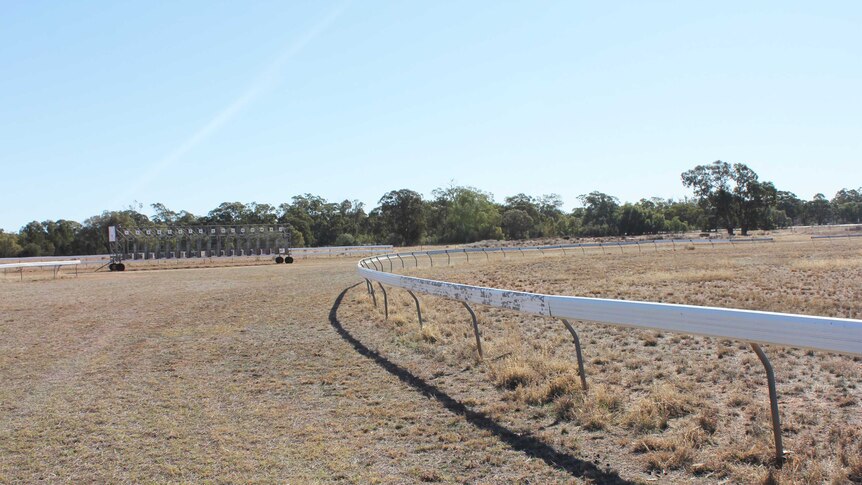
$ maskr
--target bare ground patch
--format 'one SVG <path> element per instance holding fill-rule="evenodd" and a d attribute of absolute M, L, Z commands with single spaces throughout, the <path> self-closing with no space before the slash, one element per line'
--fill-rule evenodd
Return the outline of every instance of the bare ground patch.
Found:
<path fill-rule="evenodd" d="M 311 260 L 291 265 L 91 274 L 72 279 L 15 281 L 0 285 L 0 464 L 0 482 L 210 482 L 377 483 L 456 482 L 488 483 L 581 481 L 577 475 L 613 479 L 613 475 L 585 460 L 554 464 L 554 459 L 568 460 L 567 455 L 550 452 L 543 443 L 509 433 L 507 423 L 460 411 L 472 409 L 470 403 L 424 392 L 433 388 L 412 386 L 362 353 L 334 329 L 328 315 L 339 292 L 357 282 L 353 260 Z M 343 324 L 371 349 L 381 334 L 362 334 L 372 314 Z M 493 385 L 485 384 L 484 393 L 493 395 Z M 347 294 L 362 296 L 355 288 Z"/>

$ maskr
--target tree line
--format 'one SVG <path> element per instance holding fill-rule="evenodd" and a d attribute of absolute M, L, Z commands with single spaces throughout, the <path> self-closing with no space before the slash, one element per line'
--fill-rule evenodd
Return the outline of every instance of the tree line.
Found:
<path fill-rule="evenodd" d="M 171 210 L 161 203 L 151 204 L 151 215 L 145 215 L 141 204 L 119 211 L 107 211 L 80 222 L 63 220 L 32 221 L 15 233 L 0 232 L 0 257 L 99 254 L 108 251 L 107 227 L 111 225 L 144 228 L 159 225 L 207 225 L 290 224 L 295 247 L 384 243 L 399 246 L 426 244 L 466 243 L 490 239 L 518 239 L 556 237 L 626 236 L 685 232 L 690 230 L 740 232 L 744 235 L 753 229 L 767 230 L 795 225 L 814 225 L 862 222 L 862 189 L 841 189 L 831 200 L 819 193 L 810 200 L 802 200 L 791 192 L 778 190 L 772 182 L 762 181 L 746 164 L 717 161 L 710 164 L 699 165 L 681 174 L 682 184 L 693 191 L 694 197 L 675 200 L 655 197 L 621 204 L 617 197 L 596 191 L 577 196 L 581 205 L 570 212 L 563 211 L 563 199 L 557 193 L 539 196 L 516 194 L 496 203 L 492 194 L 473 187 L 451 186 L 434 190 L 430 199 L 408 188 L 384 193 L 376 207 L 367 210 L 364 204 L 356 200 L 333 202 L 312 194 L 296 195 L 288 202 L 275 205 L 257 203 L 225 202 L 204 215 Z"/>

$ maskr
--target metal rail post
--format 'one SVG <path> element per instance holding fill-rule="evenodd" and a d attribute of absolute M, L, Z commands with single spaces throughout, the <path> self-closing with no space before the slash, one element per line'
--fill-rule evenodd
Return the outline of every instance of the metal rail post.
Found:
<path fill-rule="evenodd" d="M 413 299 L 415 303 L 420 327 L 420 331 L 423 327 L 423 321 L 421 312 L 420 305 L 418 298 L 416 296 L 411 290 L 407 289 L 408 292 Z"/>
<path fill-rule="evenodd" d="M 462 302 L 463 306 L 467 309 L 471 316 L 472 320 L 473 327 L 477 348 L 478 353 L 480 360 L 484 360 L 483 353 L 478 325 L 477 316 L 473 310 L 467 302 Z"/>
<path fill-rule="evenodd" d="M 383 292 L 384 297 L 384 301 L 385 319 L 388 320 L 388 298 L 387 293 L 385 289 L 382 284 L 382 283 L 378 282 L 378 284 L 380 288 Z"/>
<path fill-rule="evenodd" d="M 576 349 L 576 354 L 580 378 L 583 390 L 586 391 L 588 388 L 586 379 L 580 342 L 577 332 L 567 319 L 562 319 L 562 321 L 573 337 L 574 342 Z"/>
<path fill-rule="evenodd" d="M 369 281 L 369 285 L 371 296 L 372 294 L 373 302 L 376 309 L 378 306 L 376 298 L 376 293 L 373 287 L 373 284 L 370 283 L 370 281 Z"/>
<path fill-rule="evenodd" d="M 783 464 L 784 455 L 777 395 L 774 373 L 773 369 L 766 355 L 757 343 L 750 343 L 751 347 L 757 355 L 766 370 L 771 410 L 772 423 L 775 445 L 776 460 L 777 466 L 781 467 Z"/>
<path fill-rule="evenodd" d="M 411 256 L 413 256 L 416 267 L 418 268 L 419 262 L 418 264 L 418 260 L 414 252 L 411 252 Z"/>
<path fill-rule="evenodd" d="M 444 251 L 447 256 L 447 266 L 449 266 L 451 262 L 451 258 L 448 249 Z"/>
<path fill-rule="evenodd" d="M 396 253 L 395 255 L 397 256 L 400 261 L 402 265 L 402 269 L 406 268 L 403 260 L 400 255 L 401 254 Z"/>
<path fill-rule="evenodd" d="M 466 247 L 463 251 L 466 257 L 468 264 L 469 262 L 469 252 L 468 254 Z"/>
<path fill-rule="evenodd" d="M 431 265 L 432 268 L 434 266 L 433 262 L 433 258 L 430 253 L 426 252 L 426 254 L 429 258 Z"/>
<path fill-rule="evenodd" d="M 482 248 L 482 251 L 483 253 L 486 257 L 486 261 L 490 261 L 489 256 L 487 253 L 486 248 Z"/>

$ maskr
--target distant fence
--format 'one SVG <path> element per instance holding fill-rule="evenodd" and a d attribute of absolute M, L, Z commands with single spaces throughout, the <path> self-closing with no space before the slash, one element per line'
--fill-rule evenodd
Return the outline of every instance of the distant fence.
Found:
<path fill-rule="evenodd" d="M 811 239 L 836 239 L 849 238 L 862 237 L 862 234 L 844 234 L 840 235 L 827 235 L 811 236 Z"/>
<path fill-rule="evenodd" d="M 25 268 L 41 268 L 48 267 L 53 270 L 54 279 L 59 272 L 61 267 L 68 266 L 74 266 L 76 277 L 77 275 L 77 269 L 81 262 L 80 260 L 53 260 L 51 261 L 24 262 L 6 263 L 0 263 L 0 269 L 2 269 L 5 275 L 9 269 L 17 269 L 20 274 L 21 279 L 23 280 L 23 273 Z"/>
<path fill-rule="evenodd" d="M 383 292 L 385 309 L 388 318 L 388 299 L 384 285 L 401 288 L 409 292 L 415 301 L 421 326 L 421 310 L 414 292 L 460 301 L 471 314 L 478 353 L 482 357 L 481 339 L 477 320 L 470 304 L 478 304 L 546 317 L 560 318 L 574 338 L 583 386 L 586 390 L 580 343 L 575 330 L 568 320 L 585 320 L 620 326 L 740 340 L 748 342 L 763 364 L 767 374 L 777 461 L 780 466 L 783 460 L 783 447 L 774 374 L 770 363 L 759 344 L 770 344 L 842 353 L 847 355 L 862 356 L 862 320 L 686 305 L 542 294 L 476 286 L 400 275 L 392 273 L 397 264 L 405 269 L 412 261 L 418 268 L 420 258 L 427 258 L 433 267 L 435 255 L 446 255 L 449 264 L 452 255 L 475 254 L 513 253 L 561 251 L 600 247 L 604 249 L 629 246 L 658 248 L 659 244 L 688 244 L 705 245 L 771 242 L 771 238 L 718 240 L 699 239 L 652 241 L 631 241 L 545 246 L 444 249 L 372 256 L 359 261 L 356 273 L 366 281 L 367 288 L 376 303 L 373 281 L 377 282 Z"/>
<path fill-rule="evenodd" d="M 291 253 L 304 257 L 325 257 L 365 255 L 391 252 L 393 245 L 370 245 L 368 246 L 337 246 L 290 248 Z M 81 265 L 99 265 L 108 263 L 111 258 L 111 254 L 99 254 L 97 255 L 54 256 L 19 257 L 11 258 L 0 258 L 0 264 L 19 263 L 47 262 L 74 259 L 79 260 Z M 162 258 L 137 258 L 146 260 L 155 259 L 163 260 L 204 259 L 226 260 L 256 258 L 274 258 L 279 254 L 255 254 L 220 256 L 213 255 L 203 256 L 189 253 L 188 257 Z"/>

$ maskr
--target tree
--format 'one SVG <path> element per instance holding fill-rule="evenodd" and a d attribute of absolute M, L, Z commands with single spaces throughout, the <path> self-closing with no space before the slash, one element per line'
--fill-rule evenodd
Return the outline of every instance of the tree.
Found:
<path fill-rule="evenodd" d="M 519 209 L 509 209 L 504 212 L 502 216 L 502 229 L 507 238 L 512 239 L 525 239 L 530 237 L 530 232 L 534 223 L 533 219 L 526 211 Z"/>
<path fill-rule="evenodd" d="M 817 193 L 812 200 L 806 203 L 804 209 L 807 221 L 819 225 L 821 225 L 829 223 L 831 219 L 831 208 L 829 202 L 822 193 Z"/>
<path fill-rule="evenodd" d="M 582 230 L 586 233 L 590 233 L 601 236 L 614 235 L 618 233 L 618 216 L 617 211 L 619 207 L 619 201 L 616 197 L 596 191 L 587 194 L 583 194 L 577 197 L 584 206 L 583 218 L 582 222 L 583 226 Z"/>
<path fill-rule="evenodd" d="M 445 189 L 437 189 L 433 192 L 436 198 L 432 205 L 432 213 L 436 232 L 439 242 L 450 243 L 464 243 L 487 239 L 502 239 L 501 217 L 498 207 L 494 202 L 492 195 L 471 187 L 463 187 L 451 186 Z"/>
<path fill-rule="evenodd" d="M 733 205 L 736 212 L 736 219 L 739 223 L 742 235 L 747 235 L 749 229 L 757 227 L 768 229 L 768 208 L 774 205 L 777 195 L 777 191 L 771 182 L 759 182 L 757 174 L 744 164 L 733 164 L 732 178 L 735 183 Z"/>
<path fill-rule="evenodd" d="M 14 233 L 6 233 L 0 228 L 0 258 L 9 258 L 18 256 L 23 249 L 19 243 L 19 236 Z"/>
<path fill-rule="evenodd" d="M 385 194 L 380 200 L 380 214 L 385 228 L 388 232 L 390 243 L 409 246 L 419 244 L 423 238 L 426 227 L 424 203 L 422 197 L 419 193 L 407 189 L 395 190 Z"/>
<path fill-rule="evenodd" d="M 681 175 L 683 185 L 693 190 L 701 205 L 711 217 L 709 224 L 710 228 L 724 227 L 728 234 L 733 234 L 735 225 L 733 209 L 733 195 L 730 187 L 731 179 L 731 168 L 729 164 L 719 160 L 709 165 L 699 165 Z"/>
<path fill-rule="evenodd" d="M 708 165 L 699 165 L 681 175 L 683 185 L 692 189 L 702 205 L 713 218 L 710 222 L 710 228 L 724 227 L 731 236 L 738 223 L 744 236 L 751 228 L 767 226 L 768 209 L 774 205 L 777 195 L 777 191 L 771 182 L 759 182 L 757 174 L 746 165 L 739 163 L 731 165 L 720 160 Z"/>
<path fill-rule="evenodd" d="M 789 220 L 790 224 L 800 224 L 802 221 L 804 202 L 793 193 L 788 191 L 777 191 L 776 196 L 776 208 L 784 213 Z"/>
<path fill-rule="evenodd" d="M 248 211 L 244 203 L 238 202 L 224 202 L 216 208 L 210 211 L 206 219 L 207 223 L 223 225 L 240 224 L 247 222 Z"/>
<path fill-rule="evenodd" d="M 831 201 L 832 211 L 836 222 L 846 224 L 850 223 L 853 224 L 862 222 L 862 188 L 857 189 L 842 189 L 838 191 Z"/>
<path fill-rule="evenodd" d="M 177 213 L 167 208 L 164 204 L 160 203 L 152 203 L 151 206 L 154 212 L 154 217 L 153 215 L 152 221 L 158 224 L 168 225 L 176 223 L 177 218 Z"/>

